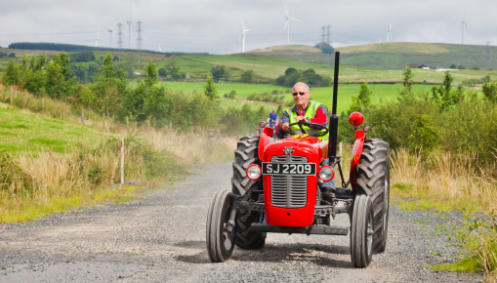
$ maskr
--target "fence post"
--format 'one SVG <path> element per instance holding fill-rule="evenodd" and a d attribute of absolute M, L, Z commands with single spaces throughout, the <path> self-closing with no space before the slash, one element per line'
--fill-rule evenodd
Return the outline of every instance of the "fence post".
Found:
<path fill-rule="evenodd" d="M 13 104 L 13 88 L 11 85 L 10 90 L 10 104 Z"/>
<path fill-rule="evenodd" d="M 26 92 L 26 108 L 28 109 L 29 94 L 30 93 Z"/>
<path fill-rule="evenodd" d="M 83 125 L 84 123 L 84 109 L 82 109 L 81 121 Z"/>
<path fill-rule="evenodd" d="M 42 97 L 42 109 L 44 112 L 44 97 Z"/>
<path fill-rule="evenodd" d="M 121 184 L 124 184 L 124 140 L 122 137 L 121 142 Z"/>

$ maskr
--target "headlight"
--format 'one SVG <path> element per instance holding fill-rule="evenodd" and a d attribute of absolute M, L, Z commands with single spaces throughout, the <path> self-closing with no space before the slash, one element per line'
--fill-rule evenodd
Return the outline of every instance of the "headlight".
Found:
<path fill-rule="evenodd" d="M 246 174 L 249 179 L 254 181 L 260 178 L 261 174 L 261 170 L 260 166 L 256 165 L 257 164 L 253 164 L 249 166 L 246 171 Z"/>
<path fill-rule="evenodd" d="M 322 181 L 326 182 L 332 180 L 334 177 L 335 173 L 333 169 L 329 166 L 322 166 L 319 172 L 319 177 Z"/>

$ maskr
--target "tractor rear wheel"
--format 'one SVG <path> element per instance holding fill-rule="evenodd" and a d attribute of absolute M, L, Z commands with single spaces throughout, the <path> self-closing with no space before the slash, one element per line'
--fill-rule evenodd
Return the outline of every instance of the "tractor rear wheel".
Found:
<path fill-rule="evenodd" d="M 213 262 L 223 262 L 229 259 L 234 248 L 234 240 L 236 229 L 236 225 L 230 225 L 229 220 L 233 207 L 232 208 L 233 200 L 233 194 L 225 190 L 216 192 L 214 196 L 213 200 L 209 208 L 206 226 L 206 241 L 209 258 Z"/>
<path fill-rule="evenodd" d="M 237 149 L 235 152 L 235 161 L 233 165 L 232 190 L 233 194 L 238 195 L 245 195 L 249 189 L 256 190 L 263 190 L 262 178 L 254 182 L 249 179 L 246 175 L 246 170 L 250 165 L 255 164 L 261 166 L 261 162 L 258 156 L 259 137 L 255 136 L 248 136 L 240 139 L 237 144 Z M 250 228 L 253 222 L 256 221 L 260 214 L 249 210 L 239 209 L 236 220 L 237 230 L 235 240 L 235 244 L 242 249 L 257 249 L 263 247 L 265 243 L 265 233 L 259 232 L 250 232 Z M 252 196 L 255 197 L 257 193 Z"/>
<path fill-rule="evenodd" d="M 359 170 L 357 181 L 358 194 L 364 194 L 371 197 L 372 207 L 374 214 L 374 224 L 375 222 L 373 241 L 373 250 L 376 254 L 384 252 L 386 248 L 388 228 L 390 186 L 389 145 L 385 141 L 378 139 L 371 139 L 365 141 L 358 168 Z"/>
<path fill-rule="evenodd" d="M 374 220 L 370 197 L 365 195 L 357 195 L 354 202 L 351 225 L 350 244 L 351 256 L 352 262 L 354 267 L 363 268 L 368 266 L 372 259 L 373 232 Z"/>

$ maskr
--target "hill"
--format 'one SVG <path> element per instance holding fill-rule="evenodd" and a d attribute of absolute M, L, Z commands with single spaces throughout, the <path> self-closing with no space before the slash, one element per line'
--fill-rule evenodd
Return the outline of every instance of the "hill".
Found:
<path fill-rule="evenodd" d="M 336 50 L 341 52 L 342 56 L 342 63 L 348 65 L 368 68 L 394 70 L 398 70 L 402 69 L 409 64 L 415 64 L 419 65 L 424 64 L 435 67 L 447 68 L 453 64 L 457 66 L 461 65 L 467 68 L 478 67 L 482 69 L 497 69 L 497 58 L 493 60 L 493 53 L 497 53 L 497 47 L 493 46 L 464 45 L 436 43 L 421 43 L 393 42 L 391 43 L 382 43 L 342 47 L 337 47 Z M 320 49 L 309 46 L 289 45 L 269 47 L 263 50 L 259 49 L 251 51 L 252 54 L 304 62 L 310 62 L 324 65 L 328 65 L 334 61 L 334 56 L 331 55 L 321 54 Z"/>

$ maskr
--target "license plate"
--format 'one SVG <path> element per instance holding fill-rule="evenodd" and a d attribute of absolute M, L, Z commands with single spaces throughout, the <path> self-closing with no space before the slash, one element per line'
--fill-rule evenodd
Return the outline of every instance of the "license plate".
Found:
<path fill-rule="evenodd" d="M 262 174 L 265 175 L 316 175 L 316 164 L 312 163 L 294 163 L 290 164 L 278 163 L 262 163 Z"/>

